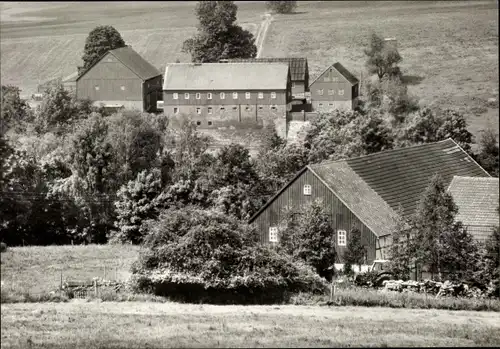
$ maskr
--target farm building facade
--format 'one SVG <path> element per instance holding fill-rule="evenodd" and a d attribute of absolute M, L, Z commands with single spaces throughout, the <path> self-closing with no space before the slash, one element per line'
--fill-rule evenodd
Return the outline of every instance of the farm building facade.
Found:
<path fill-rule="evenodd" d="M 311 83 L 309 88 L 311 95 L 312 110 L 318 112 L 330 112 L 337 109 L 354 110 L 358 104 L 359 88 L 359 80 L 337 61 L 326 69 Z"/>
<path fill-rule="evenodd" d="M 494 228 L 500 225 L 498 208 L 499 204 L 499 178 L 491 177 L 471 177 L 455 176 L 449 185 L 448 192 L 451 194 L 458 209 L 456 220 L 461 221 L 476 241 L 483 242 L 490 236 Z"/>
<path fill-rule="evenodd" d="M 368 264 L 374 260 L 388 258 L 388 248 L 392 241 L 391 236 L 400 212 L 407 217 L 415 212 L 421 195 L 429 183 L 433 174 L 440 174 L 448 186 L 451 182 L 454 176 L 483 177 L 491 177 L 470 156 L 451 139 L 440 142 L 386 151 L 351 159 L 335 161 L 327 161 L 305 167 L 287 184 L 277 193 L 250 219 L 249 223 L 255 224 L 260 232 L 262 243 L 279 243 L 277 233 L 284 217 L 285 210 L 291 210 L 295 213 L 300 213 L 305 205 L 319 198 L 330 214 L 331 223 L 336 235 L 337 263 L 343 264 L 343 255 L 347 246 L 351 229 L 356 226 L 361 232 L 362 243 L 367 247 L 365 259 Z"/>
<path fill-rule="evenodd" d="M 124 47 L 109 51 L 87 69 L 80 74 L 76 80 L 76 93 L 78 99 L 88 99 L 93 101 L 95 105 L 104 105 L 104 107 L 134 109 L 146 112 L 156 112 L 158 91 L 161 91 L 162 75 L 158 70 L 143 58 L 129 46 Z"/>
<path fill-rule="evenodd" d="M 291 100 L 291 82 L 288 64 L 276 63 L 176 63 L 166 65 L 163 86 L 163 104 L 164 114 L 177 119 L 189 118 L 196 123 L 199 129 L 208 129 L 228 127 L 243 128 L 255 127 L 260 128 L 267 122 L 274 122 L 278 133 L 282 137 L 286 137 L 286 122 Z"/>

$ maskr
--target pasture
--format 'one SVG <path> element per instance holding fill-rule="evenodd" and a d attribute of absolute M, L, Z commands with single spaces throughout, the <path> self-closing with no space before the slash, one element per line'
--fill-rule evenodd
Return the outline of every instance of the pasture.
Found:
<path fill-rule="evenodd" d="M 70 347 L 81 348 L 103 348 L 216 347 L 322 347 L 373 346 L 377 347 L 400 346 L 500 346 L 500 314 L 484 312 L 421 310 L 351 307 L 336 308 L 301 306 L 216 306 L 167 303 L 126 303 L 73 301 L 69 303 L 19 304 L 3 304 L 1 316 L 2 348 L 27 347 L 29 342 L 33 347 L 60 348 Z"/>

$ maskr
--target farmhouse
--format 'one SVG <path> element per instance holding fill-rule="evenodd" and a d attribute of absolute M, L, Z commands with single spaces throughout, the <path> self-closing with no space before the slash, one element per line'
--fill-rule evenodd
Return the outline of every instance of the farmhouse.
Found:
<path fill-rule="evenodd" d="M 220 61 L 221 63 L 242 62 L 271 63 L 284 63 L 289 65 L 291 77 L 291 87 L 292 103 L 298 102 L 302 103 L 306 103 L 306 98 L 309 91 L 309 72 L 307 58 L 297 58 L 289 57 L 287 58 L 254 58 L 242 59 L 244 58 L 236 59 L 225 59 Z"/>
<path fill-rule="evenodd" d="M 451 194 L 459 210 L 455 220 L 463 222 L 463 224 L 472 235 L 476 241 L 484 242 L 491 234 L 494 227 L 500 225 L 498 208 L 499 204 L 499 179 L 492 177 L 471 177 L 455 176 L 449 186 L 448 190 Z"/>
<path fill-rule="evenodd" d="M 165 70 L 163 88 L 163 105 L 165 115 L 176 117 L 181 120 L 188 117 L 197 124 L 199 129 L 262 127 L 265 122 L 274 122 L 278 133 L 281 137 L 286 138 L 286 120 L 291 100 L 291 86 L 290 71 L 287 64 L 279 63 L 176 63 L 167 65 Z"/>
<path fill-rule="evenodd" d="M 342 263 L 342 257 L 350 238 L 349 233 L 354 226 L 362 232 L 362 242 L 367 248 L 366 262 L 370 263 L 375 259 L 387 258 L 387 249 L 391 241 L 391 235 L 401 208 L 403 216 L 407 217 L 415 212 L 421 195 L 429 183 L 432 176 L 437 173 L 441 175 L 448 186 L 454 176 L 481 177 L 490 178 L 489 174 L 483 169 L 456 143 L 451 138 L 439 142 L 385 151 L 356 158 L 336 161 L 327 161 L 305 167 L 287 184 L 266 203 L 249 221 L 257 226 L 261 234 L 261 243 L 278 243 L 278 228 L 282 221 L 284 209 L 288 208 L 293 212 L 300 213 L 302 206 L 318 198 L 329 211 L 332 224 L 336 232 L 337 263 Z"/>
<path fill-rule="evenodd" d="M 327 68 L 310 84 L 309 89 L 311 94 L 312 110 L 319 112 L 328 112 L 337 109 L 343 109 L 352 110 L 356 108 L 359 94 L 359 80 L 353 75 L 343 66 L 338 62 Z"/>
<path fill-rule="evenodd" d="M 127 109 L 135 109 L 140 111 L 151 112 L 156 111 L 157 99 L 158 91 L 161 91 L 161 85 L 162 77 L 160 72 L 130 47 L 131 46 L 124 47 L 109 51 L 93 64 L 79 75 L 76 80 L 77 99 L 90 99 L 97 105 L 103 104 L 105 107 L 118 108 L 123 107 Z"/>

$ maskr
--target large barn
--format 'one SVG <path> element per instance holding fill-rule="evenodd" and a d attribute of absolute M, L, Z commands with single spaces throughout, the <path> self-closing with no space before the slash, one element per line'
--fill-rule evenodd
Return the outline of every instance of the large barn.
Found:
<path fill-rule="evenodd" d="M 414 213 L 421 196 L 434 174 L 440 174 L 448 186 L 451 182 L 454 176 L 483 177 L 491 176 L 481 167 L 456 143 L 451 138 L 439 142 L 385 151 L 352 159 L 324 162 L 307 166 L 303 169 L 265 204 L 249 221 L 257 226 L 261 234 L 261 243 L 278 243 L 277 230 L 283 217 L 284 209 L 288 208 L 300 214 L 303 206 L 317 199 L 321 199 L 326 208 L 330 211 L 330 218 L 336 233 L 337 263 L 343 264 L 342 257 L 350 238 L 349 233 L 354 226 L 362 232 L 362 242 L 367 248 L 366 262 L 370 264 L 373 260 L 387 258 L 387 248 L 390 244 L 392 231 L 400 208 L 406 217 Z"/>
<path fill-rule="evenodd" d="M 156 112 L 158 91 L 161 91 L 161 87 L 162 77 L 160 72 L 129 46 L 110 50 L 86 70 L 81 73 L 76 80 L 77 99 L 90 99 L 97 105 L 104 105 L 104 107 L 133 109 L 146 112 Z"/>
<path fill-rule="evenodd" d="M 336 62 L 326 69 L 311 83 L 309 87 L 311 95 L 312 110 L 318 112 L 327 112 L 339 109 L 352 110 L 356 108 L 358 102 L 359 90 L 359 80 L 352 74 L 340 63 Z"/>
<path fill-rule="evenodd" d="M 275 123 L 279 136 L 286 138 L 286 120 L 291 100 L 291 84 L 289 68 L 287 64 L 279 63 L 175 63 L 166 65 L 163 86 L 163 102 L 164 114 L 179 119 L 190 117 L 197 125 L 199 129 L 262 127 L 267 120 L 271 120 Z"/>

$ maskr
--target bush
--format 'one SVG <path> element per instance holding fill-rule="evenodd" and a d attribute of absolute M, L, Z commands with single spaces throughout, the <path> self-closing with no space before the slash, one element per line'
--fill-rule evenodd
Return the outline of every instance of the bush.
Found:
<path fill-rule="evenodd" d="M 0 245 L 0 252 L 6 252 L 7 250 L 7 244 L 3 242 L 1 242 Z"/>
<path fill-rule="evenodd" d="M 293 292 L 307 291 L 313 293 L 324 292 L 327 283 L 304 264 L 293 262 L 290 256 L 260 244 L 255 230 L 234 218 L 215 211 L 208 211 L 192 208 L 180 210 L 167 210 L 158 221 L 149 223 L 150 233 L 145 240 L 145 249 L 132 267 L 132 283 L 135 291 L 150 292 L 178 301 L 224 304 L 260 304 L 281 302 L 286 301 Z"/>

